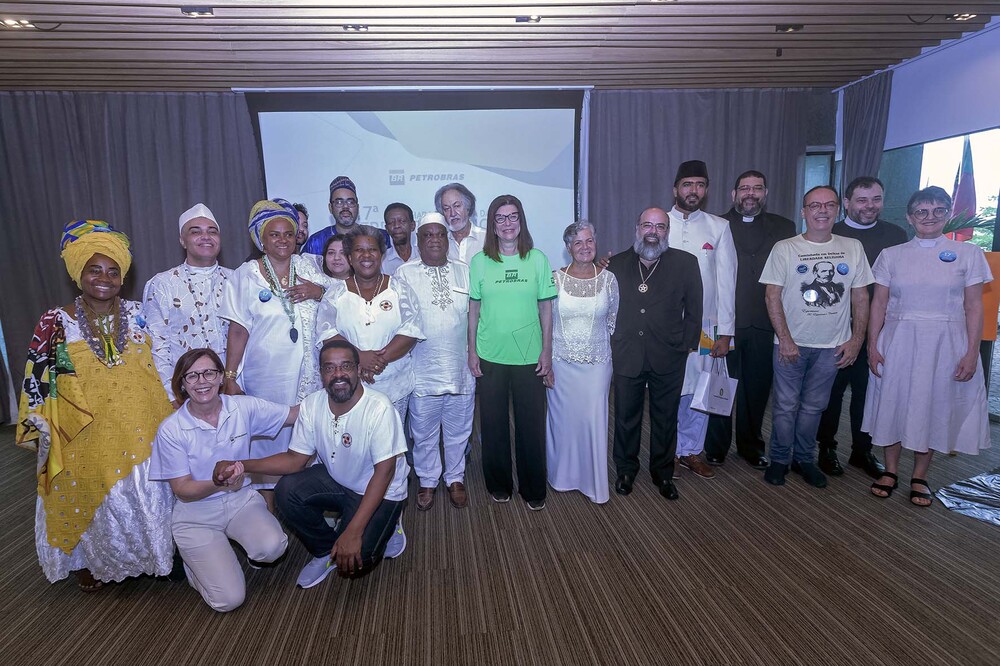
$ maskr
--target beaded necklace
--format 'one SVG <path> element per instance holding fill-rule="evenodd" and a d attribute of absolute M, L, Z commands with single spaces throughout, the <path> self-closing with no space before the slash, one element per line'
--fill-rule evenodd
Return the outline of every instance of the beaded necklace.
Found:
<path fill-rule="evenodd" d="M 289 332 L 289 337 L 293 343 L 297 342 L 298 336 L 298 332 L 295 326 L 296 319 L 295 314 L 294 305 L 286 295 L 285 290 L 280 287 L 280 282 L 274 269 L 266 255 L 262 256 L 262 262 L 265 268 L 266 276 L 270 290 L 273 295 L 277 296 L 286 315 L 289 318 L 291 325 Z M 288 280 L 289 284 L 295 284 L 296 278 L 294 263 L 290 261 Z"/>
<path fill-rule="evenodd" d="M 75 313 L 81 335 L 86 340 L 89 347 L 98 359 L 109 368 L 124 364 L 121 354 L 125 351 L 127 343 L 127 319 L 119 298 L 115 297 L 111 311 L 103 315 L 94 312 L 80 295 L 75 300 Z"/>

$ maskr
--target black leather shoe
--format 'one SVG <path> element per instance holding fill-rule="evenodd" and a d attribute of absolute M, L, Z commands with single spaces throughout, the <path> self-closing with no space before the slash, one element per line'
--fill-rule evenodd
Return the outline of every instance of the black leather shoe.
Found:
<path fill-rule="evenodd" d="M 632 492 L 634 480 L 633 476 L 628 474 L 619 474 L 615 483 L 615 489 L 616 493 L 623 496 L 628 495 Z"/>
<path fill-rule="evenodd" d="M 812 463 L 805 463 L 793 462 L 791 466 L 792 471 L 802 476 L 808 484 L 817 488 L 825 488 L 827 485 L 827 479 L 817 466 Z"/>
<path fill-rule="evenodd" d="M 679 498 L 679 494 L 671 478 L 665 480 L 661 480 L 656 484 L 659 490 L 659 493 L 665 498 L 669 500 L 676 500 Z"/>
<path fill-rule="evenodd" d="M 821 471 L 831 476 L 840 476 L 844 474 L 844 470 L 839 461 L 835 449 L 821 449 L 818 458 L 818 466 Z"/>
<path fill-rule="evenodd" d="M 719 456 L 706 454 L 705 459 L 708 464 L 714 466 L 723 466 L 725 459 L 723 456 Z"/>
<path fill-rule="evenodd" d="M 872 478 L 878 480 L 885 472 L 885 467 L 870 451 L 865 453 L 852 453 L 849 459 L 849 465 L 859 468 Z"/>
<path fill-rule="evenodd" d="M 767 469 L 770 461 L 765 455 L 758 455 L 751 457 L 745 457 L 744 459 L 746 463 L 755 469 L 762 470 Z"/>
<path fill-rule="evenodd" d="M 765 481 L 769 484 L 779 486 L 785 484 L 785 479 L 788 469 L 788 465 L 774 462 L 770 462 L 769 466 L 766 469 L 764 476 Z"/>

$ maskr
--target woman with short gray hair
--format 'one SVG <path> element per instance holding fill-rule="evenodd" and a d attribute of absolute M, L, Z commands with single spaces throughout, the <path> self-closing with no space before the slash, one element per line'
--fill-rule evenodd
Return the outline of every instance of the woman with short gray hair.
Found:
<path fill-rule="evenodd" d="M 553 273 L 559 295 L 553 307 L 553 376 L 549 381 L 546 449 L 549 486 L 558 491 L 578 490 L 596 503 L 606 503 L 609 498 L 607 452 L 608 448 L 608 395 L 612 373 L 610 337 L 614 330 L 619 300 L 617 280 L 611 272 L 598 267 L 596 263 L 597 251 L 593 225 L 584 220 L 566 227 L 562 238 L 572 258 L 571 264 Z"/>

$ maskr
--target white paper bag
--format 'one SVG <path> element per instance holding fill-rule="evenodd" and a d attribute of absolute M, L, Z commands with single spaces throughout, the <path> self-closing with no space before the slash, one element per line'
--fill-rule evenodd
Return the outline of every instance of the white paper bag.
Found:
<path fill-rule="evenodd" d="M 712 364 L 710 368 L 701 372 L 698 378 L 691 405 L 693 409 L 711 414 L 731 416 L 735 400 L 735 392 L 738 381 L 729 377 L 725 358 L 712 358 Z"/>

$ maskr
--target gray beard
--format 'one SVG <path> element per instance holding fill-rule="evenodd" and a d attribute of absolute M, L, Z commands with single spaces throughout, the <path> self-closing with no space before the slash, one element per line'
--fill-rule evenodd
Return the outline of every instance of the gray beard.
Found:
<path fill-rule="evenodd" d="M 647 261 L 653 261 L 659 258 L 669 247 L 668 238 L 664 238 L 662 242 L 652 244 L 648 243 L 642 238 L 637 238 L 634 243 L 633 248 L 636 253 L 643 259 Z"/>

